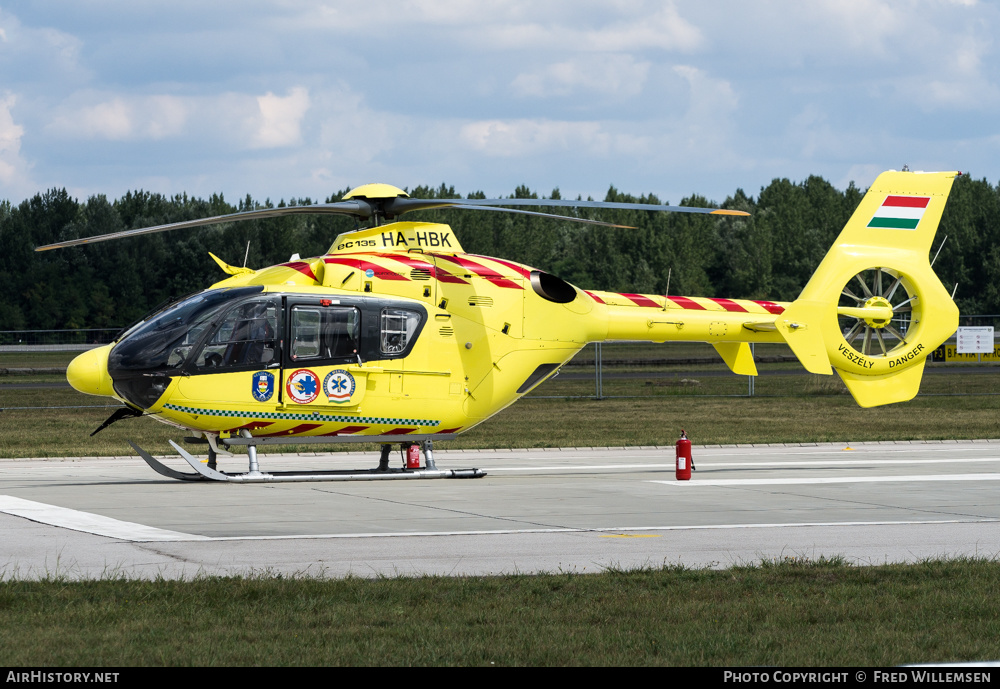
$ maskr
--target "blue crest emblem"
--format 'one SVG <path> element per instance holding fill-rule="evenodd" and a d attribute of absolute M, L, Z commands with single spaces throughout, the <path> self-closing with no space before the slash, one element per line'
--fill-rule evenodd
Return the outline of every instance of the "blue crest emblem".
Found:
<path fill-rule="evenodd" d="M 342 404 L 349 403 L 352 396 L 355 390 L 355 381 L 352 375 L 348 371 L 341 369 L 337 369 L 332 371 L 325 377 L 323 387 L 330 403 Z"/>
<path fill-rule="evenodd" d="M 252 394 L 255 400 L 261 402 L 265 402 L 271 399 L 275 388 L 274 381 L 274 376 L 269 372 L 263 371 L 254 373 L 252 379 Z"/>

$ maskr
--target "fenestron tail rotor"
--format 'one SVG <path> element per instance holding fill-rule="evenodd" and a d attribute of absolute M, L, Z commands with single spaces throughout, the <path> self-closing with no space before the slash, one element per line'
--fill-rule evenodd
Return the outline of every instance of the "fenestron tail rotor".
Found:
<path fill-rule="evenodd" d="M 850 347 L 863 356 L 888 356 L 896 349 L 908 345 L 906 334 L 911 326 L 916 296 L 909 292 L 903 275 L 894 269 L 877 267 L 857 273 L 843 288 L 837 310 L 839 324 L 845 340 Z"/>

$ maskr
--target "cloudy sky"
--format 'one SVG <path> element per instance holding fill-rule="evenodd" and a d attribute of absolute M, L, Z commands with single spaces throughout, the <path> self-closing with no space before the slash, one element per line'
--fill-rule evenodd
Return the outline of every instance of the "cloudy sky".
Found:
<path fill-rule="evenodd" d="M 696 192 L 720 202 L 740 187 L 754 195 L 773 178 L 821 175 L 841 189 L 852 180 L 864 188 L 884 168 L 959 169 L 998 183 L 1000 171 L 1000 7 L 994 0 L 523 0 L 210 0 L 38 0 L 0 1 L 0 198 L 15 202 L 52 187 L 64 187 L 81 199 L 100 192 L 116 198 L 129 189 L 256 198 L 324 197 L 337 190 L 376 180 L 402 186 L 451 184 L 459 191 L 506 195 L 521 183 L 543 193 L 602 197 L 610 184 L 635 194 L 652 192 L 670 203 Z"/>

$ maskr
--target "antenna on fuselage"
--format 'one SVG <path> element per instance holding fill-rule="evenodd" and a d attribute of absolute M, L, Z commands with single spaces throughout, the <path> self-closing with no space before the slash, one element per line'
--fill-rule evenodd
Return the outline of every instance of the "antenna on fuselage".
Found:
<path fill-rule="evenodd" d="M 667 304 L 669 292 L 669 287 L 671 276 L 672 271 L 672 267 L 668 269 L 668 277 L 665 292 L 665 296 L 663 308 L 663 312 L 667 310 Z"/>

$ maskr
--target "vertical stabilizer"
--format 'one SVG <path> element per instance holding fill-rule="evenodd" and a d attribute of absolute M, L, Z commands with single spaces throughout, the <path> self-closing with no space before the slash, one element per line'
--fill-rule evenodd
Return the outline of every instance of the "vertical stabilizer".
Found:
<path fill-rule="evenodd" d="M 908 400 L 916 395 L 926 357 L 957 330 L 958 309 L 930 266 L 929 254 L 956 172 L 887 172 L 879 175 L 799 297 L 777 320 L 778 330 L 808 371 L 828 374 L 830 365 L 837 370 L 860 406 L 868 407 Z"/>

